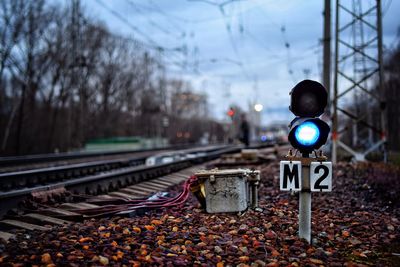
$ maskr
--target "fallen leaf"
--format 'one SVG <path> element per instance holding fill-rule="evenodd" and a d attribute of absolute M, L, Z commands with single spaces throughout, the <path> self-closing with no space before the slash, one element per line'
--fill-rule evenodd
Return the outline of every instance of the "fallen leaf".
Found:
<path fill-rule="evenodd" d="M 108 238 L 110 237 L 110 232 L 105 232 L 107 233 L 103 233 L 102 232 L 101 237 Z"/>
<path fill-rule="evenodd" d="M 99 260 L 100 264 L 104 265 L 108 265 L 109 263 L 109 259 L 108 258 L 103 256 L 99 256 Z"/>
<path fill-rule="evenodd" d="M 258 240 L 254 240 L 253 242 L 253 246 L 254 248 L 258 248 L 261 244 Z"/>
<path fill-rule="evenodd" d="M 322 261 L 318 259 L 311 258 L 308 260 L 312 263 L 321 265 L 322 263 L 323 265 L 323 261 Z"/>
<path fill-rule="evenodd" d="M 137 233 L 141 233 L 141 229 L 139 227 L 135 227 L 134 226 L 133 231 Z"/>
<path fill-rule="evenodd" d="M 155 225 L 161 225 L 162 223 L 162 221 L 160 220 L 152 220 L 151 223 Z"/>
<path fill-rule="evenodd" d="M 265 237 L 266 239 L 270 239 L 271 240 L 276 238 L 277 236 L 277 235 L 274 231 L 270 230 L 266 233 L 265 232 Z"/>
<path fill-rule="evenodd" d="M 41 258 L 41 262 L 44 264 L 48 264 L 52 263 L 52 259 L 50 254 L 49 253 L 46 253 L 42 254 Z"/>
<path fill-rule="evenodd" d="M 155 227 L 152 225 L 145 225 L 146 230 L 151 231 L 155 230 Z"/>
<path fill-rule="evenodd" d="M 271 255 L 275 257 L 279 256 L 281 254 L 275 249 L 274 248 L 271 252 Z"/>
<path fill-rule="evenodd" d="M 249 257 L 247 256 L 243 256 L 239 257 L 239 260 L 242 262 L 248 262 L 249 261 Z"/>
<path fill-rule="evenodd" d="M 82 238 L 78 241 L 81 243 L 88 242 L 89 241 L 93 241 L 93 238 L 89 237 L 84 237 L 86 238 Z"/>
<path fill-rule="evenodd" d="M 173 245 L 170 249 L 176 252 L 179 252 L 181 249 L 182 248 L 178 245 Z"/>

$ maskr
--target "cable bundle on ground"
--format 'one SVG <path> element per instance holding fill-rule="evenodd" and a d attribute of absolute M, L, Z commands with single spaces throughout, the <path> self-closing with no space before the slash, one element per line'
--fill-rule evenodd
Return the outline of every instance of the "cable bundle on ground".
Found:
<path fill-rule="evenodd" d="M 183 204 L 189 198 L 191 184 L 197 179 L 194 175 L 184 182 L 183 186 L 183 190 L 177 195 L 173 197 L 166 197 L 160 196 L 156 199 L 148 199 L 150 198 L 142 199 L 118 199 L 114 201 L 120 204 L 110 204 L 99 207 L 78 210 L 77 212 L 84 215 L 90 215 L 91 217 L 104 216 L 109 216 L 117 214 L 127 214 L 136 211 L 140 209 L 155 209 L 160 208 L 177 206 Z M 110 203 L 109 201 L 106 203 Z"/>

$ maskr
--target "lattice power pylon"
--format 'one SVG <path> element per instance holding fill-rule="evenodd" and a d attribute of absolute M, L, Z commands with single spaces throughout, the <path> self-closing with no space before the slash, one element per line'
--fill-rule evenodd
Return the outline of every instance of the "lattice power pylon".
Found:
<path fill-rule="evenodd" d="M 367 154 L 379 150 L 383 152 L 383 157 L 386 162 L 386 127 L 385 104 L 383 82 L 382 43 L 382 32 L 381 1 L 345 0 L 336 0 L 335 54 L 334 79 L 334 93 L 332 97 L 332 107 L 333 111 L 332 124 L 332 161 L 336 163 L 338 150 L 340 148 L 352 155 L 355 161 L 364 161 Z"/>

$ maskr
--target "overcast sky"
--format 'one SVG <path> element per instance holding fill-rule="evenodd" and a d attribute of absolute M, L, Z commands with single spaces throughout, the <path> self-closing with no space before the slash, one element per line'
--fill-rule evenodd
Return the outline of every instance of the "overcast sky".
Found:
<path fill-rule="evenodd" d="M 89 15 L 106 23 L 113 32 L 131 36 L 144 42 L 172 49 L 186 49 L 186 54 L 179 52 L 166 52 L 163 59 L 168 68 L 169 75 L 191 81 L 196 91 L 206 93 L 209 99 L 212 115 L 219 119 L 223 119 L 230 104 L 236 104 L 247 110 L 250 103 L 258 102 L 264 105 L 262 117 L 264 123 L 268 124 L 275 121 L 289 121 L 293 116 L 287 109 L 289 102 L 289 91 L 295 84 L 305 78 L 321 81 L 320 75 L 322 68 L 322 49 L 320 42 L 322 35 L 323 20 L 322 13 L 324 0 L 287 0 L 283 1 L 269 0 L 251 0 L 233 1 L 222 6 L 217 4 L 229 1 L 221 0 L 83 0 L 82 4 Z M 384 43 L 386 47 L 392 47 L 396 39 L 399 20 L 400 1 L 382 0 Z M 128 21 L 129 25 L 104 7 L 104 5 Z M 361 2 L 368 4 L 371 0 Z"/>

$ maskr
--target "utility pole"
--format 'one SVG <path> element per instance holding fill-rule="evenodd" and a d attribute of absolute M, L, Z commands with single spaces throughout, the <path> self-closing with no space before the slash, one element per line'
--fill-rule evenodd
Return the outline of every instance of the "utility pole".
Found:
<path fill-rule="evenodd" d="M 325 114 L 331 120 L 331 111 L 332 105 L 331 101 L 332 97 L 331 82 L 331 0 L 325 0 L 324 3 L 324 35 L 322 40 L 323 48 L 322 83 L 326 89 L 328 93 L 328 102 Z"/>
<path fill-rule="evenodd" d="M 72 85 L 70 99 L 71 103 L 70 112 L 74 111 L 71 110 L 74 105 L 73 95 L 75 90 L 77 95 L 79 96 L 79 105 L 76 117 L 70 121 L 70 127 L 76 127 L 75 135 L 72 141 L 74 146 L 79 143 L 81 146 L 84 138 L 84 120 L 85 116 L 84 109 L 84 95 L 82 85 L 82 60 L 81 23 L 80 0 L 72 0 L 72 10 L 71 33 L 72 49 L 71 54 L 72 60 L 71 64 L 72 70 Z M 72 124 L 75 119 L 76 121 L 76 125 Z"/>
<path fill-rule="evenodd" d="M 323 37 L 323 80 L 322 82 L 328 93 L 328 101 L 326 111 L 325 113 L 328 118 L 331 119 L 332 113 L 331 114 L 332 102 L 331 104 L 333 94 L 331 86 L 331 28 L 331 0 L 324 0 L 324 9 L 323 16 L 324 14 Z M 334 137 L 332 133 L 332 138 Z"/>
<path fill-rule="evenodd" d="M 324 18 L 323 41 L 323 86 L 327 89 L 328 95 L 328 101 L 327 110 L 329 116 L 330 114 L 330 107 L 332 106 L 330 102 L 332 94 L 330 85 L 331 61 L 331 0 L 324 0 Z"/>
<path fill-rule="evenodd" d="M 67 149 L 70 149 L 74 142 L 73 140 L 77 138 L 72 138 L 72 130 L 74 127 L 73 108 L 74 110 L 74 90 L 77 85 L 79 86 L 78 79 L 79 73 L 77 73 L 78 63 L 77 65 L 78 51 L 79 25 L 79 12 L 80 0 L 71 0 L 71 24 L 70 28 L 71 48 L 69 67 L 71 72 L 71 76 L 70 87 L 67 94 L 69 98 L 68 101 L 69 105 L 67 111 L 67 125 L 66 129 L 67 135 Z M 79 124 L 80 122 L 80 118 L 78 118 Z M 81 131 L 80 128 L 76 130 Z"/>

